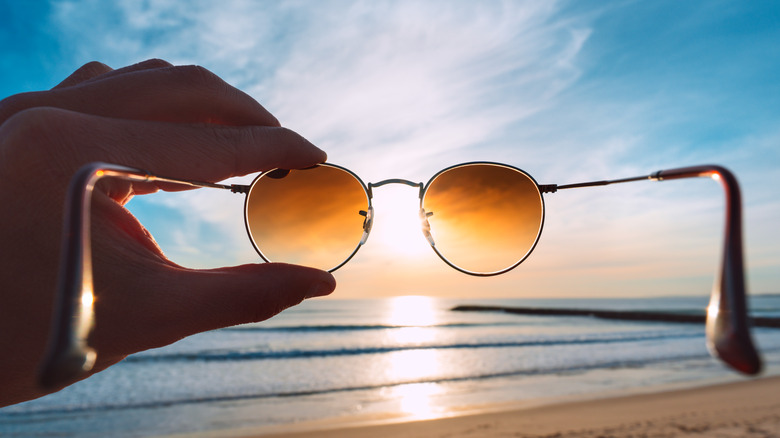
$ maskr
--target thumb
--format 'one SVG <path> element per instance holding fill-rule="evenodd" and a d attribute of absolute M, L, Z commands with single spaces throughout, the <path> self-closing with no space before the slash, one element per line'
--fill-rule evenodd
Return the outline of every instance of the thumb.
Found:
<path fill-rule="evenodd" d="M 266 320 L 287 308 L 301 303 L 304 299 L 327 295 L 335 289 L 336 281 L 331 274 L 317 269 L 280 263 L 266 263 L 262 264 L 252 264 L 207 270 L 185 270 L 177 277 L 178 293 L 170 294 L 182 301 L 169 309 L 175 313 L 173 318 L 165 318 L 174 323 L 169 327 L 161 327 L 172 332 L 180 331 L 179 335 L 186 336 L 199 332 L 240 324 Z"/>
<path fill-rule="evenodd" d="M 136 281 L 147 282 L 147 287 L 134 287 L 111 298 L 97 299 L 96 329 L 93 333 L 94 344 L 104 358 L 121 357 L 134 352 L 164 346 L 196 333 L 240 324 L 265 320 L 306 299 L 330 294 L 334 290 L 336 283 L 332 275 L 324 271 L 300 266 L 276 263 L 264 263 L 205 270 L 192 270 L 169 264 L 159 275 L 136 276 Z M 147 293 L 131 293 L 144 289 Z"/>

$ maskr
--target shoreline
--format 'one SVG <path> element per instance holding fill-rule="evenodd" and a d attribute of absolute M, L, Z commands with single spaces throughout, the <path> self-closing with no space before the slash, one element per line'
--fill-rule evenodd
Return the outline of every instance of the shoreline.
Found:
<path fill-rule="evenodd" d="M 768 376 L 752 379 L 683 388 L 666 385 L 639 392 L 600 394 L 588 399 L 581 398 L 555 399 L 479 407 L 472 409 L 452 412 L 450 416 L 425 420 L 412 420 L 400 418 L 356 420 L 334 420 L 265 428 L 243 429 L 230 429 L 201 433 L 174 435 L 192 438 L 258 437 L 267 438 L 356 438 L 360 437 L 387 438 L 400 436 L 421 438 L 498 437 L 534 438 L 551 437 L 559 438 L 578 437 L 704 437 L 708 436 L 729 437 L 780 437 L 780 376 Z"/>

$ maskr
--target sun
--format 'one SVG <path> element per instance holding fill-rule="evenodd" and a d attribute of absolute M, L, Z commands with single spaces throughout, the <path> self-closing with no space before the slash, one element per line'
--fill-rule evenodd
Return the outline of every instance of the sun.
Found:
<path fill-rule="evenodd" d="M 369 241 L 375 245 L 381 245 L 388 254 L 397 254 L 407 257 L 415 257 L 425 254 L 429 254 L 431 250 L 422 232 L 422 224 L 419 214 L 419 201 L 416 190 L 402 186 L 387 186 L 375 192 L 373 202 L 375 213 L 375 220 Z"/>

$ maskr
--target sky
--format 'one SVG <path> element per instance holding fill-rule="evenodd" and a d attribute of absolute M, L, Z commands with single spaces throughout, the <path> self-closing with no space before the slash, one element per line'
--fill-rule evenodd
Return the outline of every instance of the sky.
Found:
<path fill-rule="evenodd" d="M 116 68 L 150 58 L 161 58 L 176 64 L 200 64 L 254 97 L 282 122 L 328 152 L 330 162 L 350 168 L 366 182 L 398 177 L 425 183 L 438 170 L 460 162 L 480 160 L 503 162 L 526 170 L 541 184 L 560 184 L 644 175 L 658 170 L 714 162 L 732 170 L 742 184 L 748 288 L 751 293 L 780 293 L 780 75 L 780 3 L 729 1 L 483 1 L 141 1 L 109 2 L 89 0 L 27 2 L 0 0 L 0 96 L 52 87 L 85 62 L 97 60 Z M 375 193 L 376 223 L 367 244 L 335 275 L 339 284 L 335 298 L 367 298 L 411 294 L 444 297 L 556 297 L 708 295 L 720 260 L 724 217 L 724 196 L 717 182 L 705 179 L 634 183 L 545 194 L 545 223 L 540 242 L 529 258 L 511 272 L 491 278 L 470 277 L 448 267 L 431 251 L 418 227 L 416 190 L 401 186 L 384 186 Z M 245 233 L 241 196 L 216 189 L 138 196 L 128 204 L 172 260 L 189 267 L 206 268 L 260 261 Z"/>

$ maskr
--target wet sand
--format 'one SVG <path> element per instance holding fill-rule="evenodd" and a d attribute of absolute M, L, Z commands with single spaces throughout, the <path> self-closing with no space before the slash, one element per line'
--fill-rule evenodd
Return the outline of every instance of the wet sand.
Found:
<path fill-rule="evenodd" d="M 217 436 L 292 438 L 355 438 L 362 437 L 381 438 L 400 437 L 407 438 L 514 437 L 518 438 L 623 437 L 780 437 L 780 377 L 767 377 L 711 386 L 583 401 L 567 402 L 543 406 L 521 407 L 503 411 L 464 415 L 433 420 L 352 426 L 342 424 L 318 425 L 299 425 L 272 432 L 243 430 L 222 432 Z"/>

